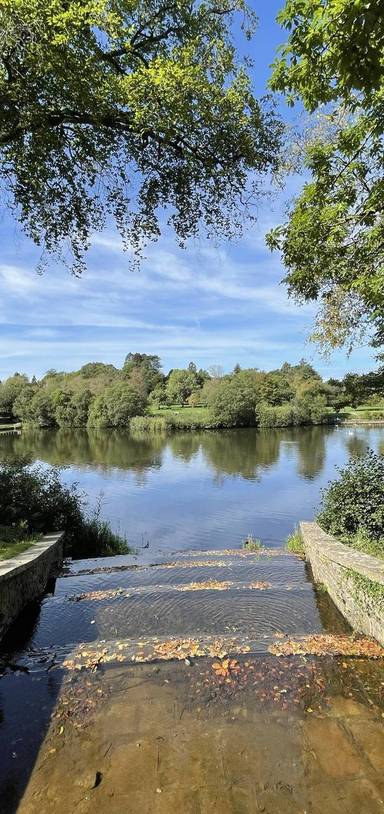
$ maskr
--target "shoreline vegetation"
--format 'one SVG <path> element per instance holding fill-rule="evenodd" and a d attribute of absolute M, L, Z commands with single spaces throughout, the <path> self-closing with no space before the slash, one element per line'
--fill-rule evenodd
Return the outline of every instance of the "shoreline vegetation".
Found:
<path fill-rule="evenodd" d="M 112 530 L 110 524 L 100 518 L 100 503 L 92 513 L 87 512 L 85 495 L 75 483 L 69 488 L 60 482 L 60 468 L 32 465 L 25 458 L 14 461 L 0 463 L 0 560 L 7 557 L 2 557 L 2 552 L 12 556 L 26 549 L 44 534 L 55 529 L 59 529 L 65 532 L 65 541 L 66 555 L 78 558 L 134 553 L 124 536 Z"/>
<path fill-rule="evenodd" d="M 318 372 L 304 359 L 295 365 L 284 363 L 279 369 L 268 371 L 253 368 L 243 369 L 238 365 L 226 375 L 218 364 L 206 370 L 200 369 L 192 362 L 184 369 L 173 369 L 164 375 L 159 356 L 129 352 L 121 368 L 100 362 L 91 362 L 72 372 L 48 371 L 40 380 L 17 373 L 0 383 L 0 432 L 21 426 L 82 428 L 131 428 L 133 432 L 154 433 L 177 430 L 216 429 L 247 427 L 273 428 L 312 425 L 384 421 L 384 368 L 365 374 L 347 374 L 342 380 L 332 379 L 324 381 Z"/>
<path fill-rule="evenodd" d="M 372 449 L 367 449 L 364 455 L 357 457 L 352 455 L 344 468 L 336 467 L 339 476 L 334 480 L 329 482 L 326 488 L 322 490 L 320 511 L 315 520 L 323 530 L 334 537 L 337 541 L 359 552 L 384 560 L 384 456 L 375 454 Z M 285 541 L 285 550 L 305 558 L 305 549 L 300 528 L 296 527 Z M 383 596 L 383 589 L 380 585 L 380 596 Z"/>
<path fill-rule="evenodd" d="M 147 434 L 151 435 L 164 434 L 180 431 L 216 431 L 232 429 L 247 429 L 236 425 L 217 424 L 210 422 L 205 409 L 196 407 L 190 410 L 184 409 L 170 408 L 142 416 L 133 416 L 127 425 L 118 427 L 107 427 L 99 428 L 88 425 L 84 426 L 76 425 L 71 429 L 112 429 L 128 429 L 134 435 Z M 299 426 L 349 426 L 353 427 L 360 426 L 384 426 L 384 417 L 380 418 L 366 417 L 362 410 L 360 416 L 356 410 L 352 413 L 343 412 L 335 414 L 331 412 L 320 421 L 303 421 L 299 423 L 294 421 L 281 423 L 277 420 L 273 424 L 260 423 L 253 425 L 255 429 L 287 429 Z M 58 426 L 42 426 L 33 422 L 19 422 L 4 426 L 0 424 L 0 435 L 19 432 L 23 429 L 51 429 L 56 430 L 62 428 Z"/>
<path fill-rule="evenodd" d="M 361 552 L 384 559 L 384 456 L 375 454 L 372 450 L 368 450 L 362 457 L 352 457 L 344 468 L 337 468 L 339 477 L 329 483 L 327 488 L 322 491 L 322 502 L 320 512 L 316 519 L 322 529 L 336 537 L 339 541 Z"/>

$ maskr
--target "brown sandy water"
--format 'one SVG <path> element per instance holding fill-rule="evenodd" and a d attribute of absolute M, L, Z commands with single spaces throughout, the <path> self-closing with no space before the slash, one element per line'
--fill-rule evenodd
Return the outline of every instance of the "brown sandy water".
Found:
<path fill-rule="evenodd" d="M 315 590 L 304 561 L 279 549 L 246 554 L 241 549 L 184 552 L 152 566 L 132 562 L 131 556 L 69 563 L 41 603 L 26 610 L 3 643 L 0 658 L 0 814 L 92 814 L 253 814 L 258 811 L 267 814 L 384 814 L 384 651 L 374 641 L 354 636 L 326 594 Z"/>
<path fill-rule="evenodd" d="M 356 658 L 243 656 L 227 664 L 226 659 L 198 659 L 185 663 L 146 664 L 69 672 L 64 675 L 51 713 L 51 719 L 17 811 L 21 814 L 63 814 L 67 812 L 121 814 L 253 814 L 258 811 L 267 814 L 378 814 L 384 810 L 384 680 L 383 661 Z"/>

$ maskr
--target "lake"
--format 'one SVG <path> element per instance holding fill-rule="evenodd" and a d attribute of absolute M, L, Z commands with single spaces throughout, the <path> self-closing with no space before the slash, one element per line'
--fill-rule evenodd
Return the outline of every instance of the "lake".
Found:
<path fill-rule="evenodd" d="M 139 549 L 148 544 L 149 557 L 190 549 L 204 550 L 237 547 L 248 534 L 252 534 L 269 547 L 280 546 L 299 521 L 313 518 L 319 507 L 321 489 L 337 475 L 336 466 L 343 466 L 351 455 L 361 455 L 369 447 L 376 451 L 384 451 L 384 426 L 339 427 L 317 426 L 313 427 L 258 431 L 254 429 L 177 433 L 170 435 L 130 435 L 128 431 L 98 431 L 66 430 L 52 431 L 26 430 L 20 435 L 0 436 L 0 454 L 1 458 L 27 455 L 31 460 L 64 467 L 61 478 L 67 483 L 78 482 L 89 498 L 90 508 L 101 502 L 101 515 L 111 521 L 113 528 L 126 534 L 130 544 Z"/>

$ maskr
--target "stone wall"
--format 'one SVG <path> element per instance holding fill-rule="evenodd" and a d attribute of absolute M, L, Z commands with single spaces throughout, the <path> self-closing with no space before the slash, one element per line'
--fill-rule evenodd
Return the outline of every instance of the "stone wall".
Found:
<path fill-rule="evenodd" d="M 11 559 L 0 561 L 0 639 L 25 606 L 30 602 L 41 597 L 51 575 L 62 562 L 64 536 L 64 532 L 48 534 L 24 552 Z"/>
<path fill-rule="evenodd" d="M 352 627 L 357 631 L 375 637 L 384 647 L 384 601 L 379 601 L 373 585 L 367 585 L 366 580 L 384 589 L 384 561 L 357 551 L 339 542 L 332 536 L 323 531 L 317 523 L 301 522 L 300 529 L 307 558 L 311 565 L 315 581 L 324 585 L 333 601 Z"/>

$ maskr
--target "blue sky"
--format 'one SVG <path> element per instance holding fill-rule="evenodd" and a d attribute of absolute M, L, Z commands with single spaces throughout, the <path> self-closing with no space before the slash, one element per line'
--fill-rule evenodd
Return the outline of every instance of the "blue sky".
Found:
<path fill-rule="evenodd" d="M 258 224 L 247 230 L 240 244 L 220 246 L 194 241 L 185 252 L 178 249 L 171 234 L 165 234 L 150 250 L 140 272 L 131 272 L 117 234 L 111 231 L 95 237 L 87 262 L 87 273 L 80 279 L 73 278 L 64 268 L 51 267 L 42 277 L 36 274 L 37 251 L 5 211 L 0 224 L 0 380 L 17 371 L 40 376 L 48 369 L 72 370 L 91 360 L 110 362 L 120 366 L 129 351 L 156 353 L 162 357 L 164 369 L 186 365 L 192 360 L 204 367 L 219 363 L 228 371 L 238 362 L 244 367 L 274 368 L 286 360 L 294 363 L 304 356 L 314 364 L 325 377 L 342 375 L 348 370 L 361 371 L 374 367 L 374 353 L 368 348 L 357 349 L 348 359 L 346 352 L 338 352 L 327 362 L 319 358 L 314 347 L 306 342 L 315 310 L 311 304 L 300 308 L 288 299 L 284 286 L 280 284 L 284 271 L 276 254 L 272 255 L 264 245 L 264 234 L 272 226 L 280 222 L 285 202 L 300 183 L 300 179 L 292 179 L 284 194 L 260 204 Z M 263 93 L 276 46 L 284 37 L 274 19 L 283 0 L 253 0 L 261 22 L 251 49 L 256 63 L 253 73 L 256 93 Z"/>

